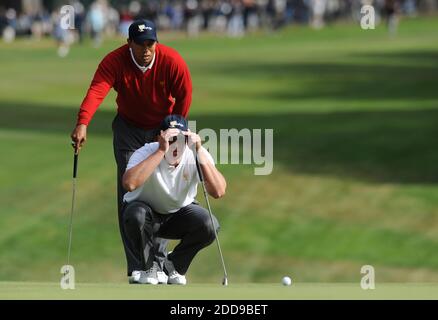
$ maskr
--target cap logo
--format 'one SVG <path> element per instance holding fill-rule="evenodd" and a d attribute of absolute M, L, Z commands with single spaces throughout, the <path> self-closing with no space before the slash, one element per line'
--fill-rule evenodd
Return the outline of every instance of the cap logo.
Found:
<path fill-rule="evenodd" d="M 171 127 L 173 128 L 177 126 L 182 127 L 184 127 L 182 124 L 177 122 L 178 121 L 171 121 L 170 124 Z"/>
<path fill-rule="evenodd" d="M 147 26 L 149 27 L 147 27 L 143 24 L 138 26 L 138 31 L 140 32 L 144 32 L 146 30 L 153 30 L 152 27 Z"/>

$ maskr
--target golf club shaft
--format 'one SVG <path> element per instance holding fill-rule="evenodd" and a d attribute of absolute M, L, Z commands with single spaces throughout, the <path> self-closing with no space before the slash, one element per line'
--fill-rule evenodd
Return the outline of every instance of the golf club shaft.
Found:
<path fill-rule="evenodd" d="M 73 219 L 74 207 L 75 203 L 76 189 L 76 182 L 77 170 L 78 158 L 78 154 L 77 150 L 74 154 L 73 176 L 72 187 L 73 192 L 72 193 L 72 200 L 70 216 L 69 229 L 68 251 L 67 264 L 68 265 L 70 265 L 71 245 L 72 243 L 72 237 Z"/>
<path fill-rule="evenodd" d="M 196 146 L 195 149 L 195 153 L 194 151 L 195 157 L 196 165 L 198 173 L 201 183 L 204 195 L 207 205 L 211 221 L 214 231 L 216 241 L 221 260 L 222 265 L 224 273 L 223 285 L 227 285 L 228 283 L 228 278 L 224 260 L 216 228 L 214 221 L 212 212 L 208 197 L 206 190 L 203 173 L 198 160 L 198 154 L 196 151 Z"/>

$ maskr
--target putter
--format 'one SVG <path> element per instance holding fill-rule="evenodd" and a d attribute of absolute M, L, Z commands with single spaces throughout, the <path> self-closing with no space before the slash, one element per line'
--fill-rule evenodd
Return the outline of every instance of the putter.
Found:
<path fill-rule="evenodd" d="M 73 169 L 72 191 L 72 200 L 70 216 L 69 229 L 68 248 L 67 261 L 67 265 L 70 265 L 71 245 L 72 243 L 73 219 L 74 207 L 75 203 L 76 189 L 77 166 L 78 164 L 78 155 L 79 153 L 77 149 L 75 148 L 74 154 Z M 72 142 L 73 147 L 74 146 L 74 142 Z"/>
<path fill-rule="evenodd" d="M 214 222 L 212 212 L 208 198 L 204 181 L 204 177 L 198 161 L 198 154 L 196 151 L 196 146 L 194 146 L 194 152 L 197 170 L 201 183 L 205 199 L 208 209 L 211 221 L 214 231 L 216 241 L 221 260 L 222 266 L 223 267 L 224 277 L 222 283 L 223 287 L 228 285 L 228 278 L 224 260 L 219 240 L 218 236 Z"/>

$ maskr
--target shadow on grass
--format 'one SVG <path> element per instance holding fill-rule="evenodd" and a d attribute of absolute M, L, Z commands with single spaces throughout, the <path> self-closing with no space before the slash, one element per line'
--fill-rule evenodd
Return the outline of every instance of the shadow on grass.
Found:
<path fill-rule="evenodd" d="M 193 61 L 191 68 L 194 80 L 202 82 L 210 81 L 214 90 L 221 94 L 226 94 L 228 98 L 239 99 L 243 98 L 271 100 L 275 102 L 281 102 L 307 99 L 312 100 L 317 99 L 347 102 L 364 101 L 372 103 L 386 102 L 396 100 L 420 101 L 425 100 L 438 100 L 438 91 L 436 87 L 438 80 L 438 50 L 411 50 L 391 52 L 380 51 L 359 53 L 359 52 L 340 51 L 339 56 L 333 61 L 329 61 L 333 54 L 329 51 L 328 56 L 324 57 L 324 52 L 313 55 L 310 51 L 307 57 L 294 56 L 294 51 L 290 52 L 290 59 L 286 56 L 273 54 L 272 59 L 257 56 L 255 52 L 242 47 L 241 50 L 248 50 L 248 57 L 245 61 L 234 59 L 226 52 L 218 56 L 220 63 L 212 63 L 212 61 Z M 223 89 L 224 78 L 236 81 L 239 85 Z"/>
<path fill-rule="evenodd" d="M 295 172 L 314 174 L 331 175 L 361 179 L 367 181 L 403 183 L 438 183 L 438 150 L 436 140 L 438 136 L 438 109 L 425 110 L 366 112 L 302 113 L 275 114 L 268 117 L 264 115 L 203 115 L 190 118 L 197 121 L 198 130 L 207 127 L 217 130 L 221 128 L 274 128 L 274 161 Z M 76 108 L 53 108 L 40 105 L 12 104 L 0 103 L 1 112 L 0 125 L 1 129 L 60 134 L 69 142 L 69 135 L 74 125 Z M 111 122 L 115 113 L 108 110 L 100 110 L 90 125 L 89 138 L 98 135 L 111 136 Z"/>
<path fill-rule="evenodd" d="M 238 88 L 226 93 L 239 99 L 247 95 L 254 99 L 262 98 L 277 101 L 289 101 L 307 99 L 330 99 L 334 101 L 377 101 L 386 102 L 392 100 L 404 100 L 419 101 L 427 99 L 438 99 L 438 91 L 436 87 L 438 80 L 438 60 L 433 66 L 419 66 L 404 63 L 405 59 L 411 61 L 429 61 L 438 53 L 434 52 L 426 54 L 417 53 L 395 55 L 393 59 L 397 59 L 400 64 L 384 65 L 392 56 L 382 55 L 363 55 L 371 60 L 368 64 L 362 62 L 357 64 L 352 62 L 344 63 L 303 62 L 289 63 L 272 61 L 265 64 L 249 62 L 244 64 L 229 62 L 225 63 L 204 65 L 201 71 L 212 75 L 213 80 L 215 74 L 241 80 L 242 82 L 256 79 L 261 82 L 265 81 L 269 91 L 263 89 L 262 84 L 259 91 L 246 93 Z"/>
<path fill-rule="evenodd" d="M 438 51 L 434 50 L 408 50 L 401 52 L 400 51 L 394 52 L 385 52 L 377 53 L 379 52 L 358 54 L 359 53 L 351 54 L 352 57 L 361 57 L 370 58 L 374 59 L 379 62 L 385 62 L 392 61 L 396 60 L 396 62 L 402 64 L 407 63 L 411 63 L 415 64 L 419 62 L 421 63 L 423 62 L 432 63 L 438 66 Z"/>

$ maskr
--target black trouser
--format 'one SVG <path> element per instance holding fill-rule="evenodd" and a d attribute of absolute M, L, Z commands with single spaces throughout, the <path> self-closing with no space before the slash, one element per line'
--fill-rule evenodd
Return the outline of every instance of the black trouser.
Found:
<path fill-rule="evenodd" d="M 127 244 L 127 239 L 123 225 L 122 219 L 123 195 L 127 192 L 122 185 L 122 178 L 129 160 L 132 154 L 146 143 L 153 142 L 155 139 L 155 130 L 145 130 L 132 125 L 125 120 L 120 115 L 116 115 L 112 123 L 113 135 L 113 144 L 114 154 L 117 164 L 117 189 L 118 211 L 119 227 L 127 261 L 127 273 L 129 277 L 132 271 L 137 270 L 137 264 L 135 255 Z M 155 259 L 162 270 L 164 260 L 167 255 L 167 246 L 168 240 L 157 238 L 155 240 Z"/>
<path fill-rule="evenodd" d="M 174 264 L 176 271 L 183 275 L 186 273 L 195 255 L 203 248 L 212 243 L 215 239 L 214 229 L 208 211 L 199 205 L 194 203 L 182 208 L 177 212 L 169 214 L 159 214 L 153 211 L 146 203 L 139 201 L 134 201 L 124 205 L 123 218 L 125 232 L 128 238 L 128 245 L 131 252 L 133 252 L 136 259 L 136 270 L 146 270 L 151 267 L 155 257 L 154 239 L 158 237 L 177 240 L 181 240 L 168 257 Z M 219 225 L 217 220 L 213 215 L 214 225 L 217 231 L 219 230 Z"/>

